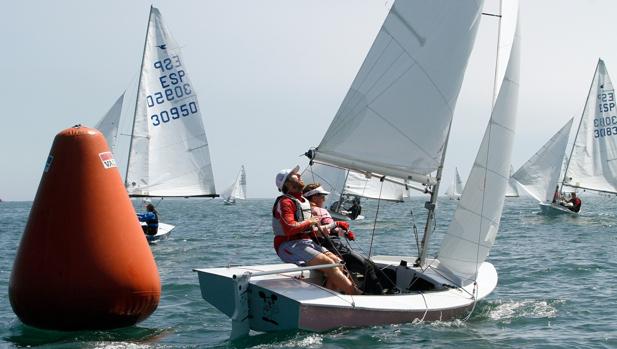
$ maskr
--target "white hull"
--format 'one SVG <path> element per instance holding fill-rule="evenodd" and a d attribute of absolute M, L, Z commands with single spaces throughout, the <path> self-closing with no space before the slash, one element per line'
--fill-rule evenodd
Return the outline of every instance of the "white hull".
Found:
<path fill-rule="evenodd" d="M 351 218 L 346 215 L 336 212 L 328 210 L 330 214 L 335 221 L 348 221 L 352 220 Z M 365 219 L 365 216 L 361 215 L 358 215 L 355 220 L 361 220 Z"/>
<path fill-rule="evenodd" d="M 420 320 L 428 321 L 445 320 L 464 317 L 473 307 L 475 302 L 488 296 L 497 285 L 497 274 L 492 264 L 484 262 L 478 272 L 478 286 L 474 300 L 474 285 L 470 284 L 462 288 L 442 287 L 451 283 L 430 269 L 422 275 L 422 279 L 428 279 L 440 288 L 431 290 L 414 290 L 408 293 L 388 295 L 362 295 L 350 296 L 337 293 L 321 286 L 321 273 L 314 271 L 293 271 L 249 277 L 248 291 L 238 299 L 234 295 L 234 290 L 238 288 L 236 281 L 247 272 L 254 273 L 298 268 L 292 264 L 280 264 L 201 269 L 194 270 L 198 273 L 203 298 L 232 319 L 242 313 L 241 304 L 247 301 L 246 316 L 239 316 L 251 330 L 266 332 L 299 329 L 313 331 L 322 331 L 342 327 L 358 327 L 404 323 Z M 413 261 L 416 257 L 379 256 L 372 259 L 382 268 L 387 267 L 395 269 L 401 259 Z M 418 268 L 409 268 L 406 272 L 413 274 Z M 237 320 L 232 322 L 236 327 L 241 321 Z"/>
<path fill-rule="evenodd" d="M 158 230 L 156 235 L 145 235 L 147 239 L 149 244 L 155 244 L 162 240 L 164 240 L 168 238 L 170 234 L 170 233 L 175 227 L 176 226 L 164 223 L 159 223 L 159 225 Z"/>
<path fill-rule="evenodd" d="M 570 214 L 568 215 L 578 215 L 578 213 L 570 210 L 567 208 L 563 206 L 555 204 L 539 203 L 541 211 L 542 214 L 551 215 Z"/>

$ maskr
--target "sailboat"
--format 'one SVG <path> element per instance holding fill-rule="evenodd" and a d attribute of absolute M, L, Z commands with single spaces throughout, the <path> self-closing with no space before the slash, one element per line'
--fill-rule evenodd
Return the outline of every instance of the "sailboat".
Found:
<path fill-rule="evenodd" d="M 232 319 L 232 338 L 248 335 L 250 329 L 261 331 L 300 329 L 318 331 L 342 327 L 353 327 L 462 318 L 469 315 L 478 301 L 488 296 L 497 285 L 497 273 L 493 265 L 485 261 L 498 231 L 507 181 L 515 125 L 516 101 L 518 97 L 518 42 L 517 27 L 518 5 L 515 1 L 505 3 L 502 10 L 499 53 L 507 55 L 507 66 L 496 69 L 500 79 L 496 102 L 467 183 L 436 258 L 429 257 L 428 247 L 434 223 L 438 192 L 454 109 L 481 15 L 482 1 L 456 1 L 447 3 L 432 1 L 398 1 L 394 2 L 372 46 L 335 117 L 318 147 L 309 151 L 311 161 L 333 165 L 381 177 L 402 178 L 429 192 L 428 215 L 419 255 L 370 257 L 378 267 L 392 275 L 400 293 L 392 295 L 344 295 L 323 287 L 318 275 L 311 270 L 337 266 L 298 267 L 292 264 L 278 264 L 196 269 L 203 298 Z"/>
<path fill-rule="evenodd" d="M 236 203 L 236 200 L 246 200 L 246 175 L 244 166 L 241 166 L 241 169 L 236 178 L 233 184 L 220 195 L 224 198 L 224 204 L 228 205 L 232 205 Z"/>
<path fill-rule="evenodd" d="M 158 9 L 151 7 L 149 17 L 133 116 L 125 180 L 125 186 L 130 197 L 150 198 L 155 197 L 216 197 L 208 145 L 197 97 L 190 80 L 178 45 L 169 32 Z M 124 96 L 123 94 L 97 126 L 104 134 L 111 148 L 115 152 L 118 128 Z M 159 222 L 158 234 L 148 237 L 149 242 L 155 242 L 167 236 L 175 226 Z"/>
<path fill-rule="evenodd" d="M 512 165 L 510 165 L 510 178 L 508 182 L 508 185 L 506 189 L 506 193 L 505 196 L 508 197 L 518 197 L 520 196 L 516 182 L 512 177 L 512 175 L 514 172 Z"/>
<path fill-rule="evenodd" d="M 617 194 L 617 116 L 615 116 L 616 106 L 615 92 L 603 59 L 599 59 L 597 65 L 573 144 L 564 173 L 561 190 L 563 193 L 563 187 L 568 187 L 574 190 L 578 189 L 608 194 Z"/>
<path fill-rule="evenodd" d="M 359 205 L 360 198 L 382 200 L 392 202 L 403 202 L 408 195 L 405 183 L 398 178 L 396 182 L 388 181 L 382 181 L 380 177 L 371 176 L 367 178 L 364 174 L 346 169 L 322 164 L 318 163 L 314 163 L 303 171 L 302 175 L 306 182 L 319 182 L 324 189 L 330 193 L 326 198 L 325 206 L 335 220 L 360 220 L 366 218 L 360 214 L 355 216 L 350 214 L 348 208 L 352 206 L 354 200 L 357 200 Z"/>
<path fill-rule="evenodd" d="M 450 200 L 460 200 L 460 198 L 464 188 L 461 177 L 458 171 L 458 168 L 455 168 L 455 175 L 454 179 L 452 183 L 448 188 L 446 192 L 446 194 Z"/>
<path fill-rule="evenodd" d="M 511 177 L 521 185 L 521 187 L 539 202 L 542 212 L 546 213 L 555 212 L 573 212 L 566 208 L 557 204 L 554 199 L 555 190 L 559 183 L 562 165 L 573 120 L 571 118 L 557 133 L 550 138 L 548 142 L 515 172 Z"/>

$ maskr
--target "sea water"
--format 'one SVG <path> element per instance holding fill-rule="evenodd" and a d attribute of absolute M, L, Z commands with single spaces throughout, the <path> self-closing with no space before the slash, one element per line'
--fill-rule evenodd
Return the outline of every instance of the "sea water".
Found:
<path fill-rule="evenodd" d="M 617 198 L 584 194 L 581 216 L 560 215 L 551 217 L 540 215 L 537 203 L 530 198 L 507 198 L 499 232 L 488 260 L 494 264 L 499 274 L 498 287 L 488 298 L 478 303 L 470 319 L 427 323 L 421 322 L 353 329 L 343 328 L 321 333 L 290 331 L 278 333 L 251 333 L 250 337 L 231 342 L 228 338 L 231 326 L 229 319 L 201 298 L 197 276 L 192 269 L 237 264 L 279 263 L 272 246 L 271 217 L 272 198 L 240 201 L 234 206 L 224 205 L 221 199 L 167 199 L 157 202 L 162 221 L 176 226 L 169 239 L 151 247 L 161 277 L 162 293 L 159 307 L 149 318 L 135 326 L 107 331 L 62 332 L 42 330 L 23 325 L 13 312 L 8 299 L 8 283 L 16 252 L 28 218 L 31 202 L 0 202 L 0 345 L 0 349 L 34 346 L 44 348 L 369 348 L 617 348 Z M 417 255 L 416 234 L 421 237 L 426 217 L 422 198 L 413 198 L 405 203 L 364 202 L 362 213 L 367 219 L 350 224 L 358 239 L 352 246 L 365 253 L 375 254 Z M 458 202 L 444 199 L 438 202 L 436 232 L 431 244 L 431 255 L 435 254 Z"/>

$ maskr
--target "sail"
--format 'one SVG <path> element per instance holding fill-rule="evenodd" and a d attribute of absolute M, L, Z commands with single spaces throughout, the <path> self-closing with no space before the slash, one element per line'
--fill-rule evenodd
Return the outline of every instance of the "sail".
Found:
<path fill-rule="evenodd" d="M 324 164 L 314 163 L 312 166 L 304 170 L 303 175 L 305 183 L 319 182 L 324 189 L 331 193 L 327 197 L 325 204 L 327 208 L 336 201 L 340 200 L 342 195 L 351 195 L 371 199 L 379 199 L 388 201 L 401 202 L 409 195 L 405 186 L 401 184 L 388 181 L 381 181 L 380 178 L 374 177 L 368 178 L 363 174 L 336 167 L 329 166 Z"/>
<path fill-rule="evenodd" d="M 559 183 L 562 164 L 573 120 L 571 118 L 548 142 L 514 173 L 512 177 L 521 184 L 528 193 L 537 200 L 541 202 L 548 202 L 552 201 L 555 190 Z"/>
<path fill-rule="evenodd" d="M 510 165 L 510 176 L 506 190 L 505 196 L 508 197 L 519 197 L 518 187 L 517 186 L 516 181 L 511 177 L 514 172 L 512 165 Z"/>
<path fill-rule="evenodd" d="M 583 112 L 564 179 L 564 185 L 579 188 L 613 193 L 617 193 L 617 124 L 615 91 L 604 63 L 600 58 L 596 70 Z"/>
<path fill-rule="evenodd" d="M 122 94 L 116 101 L 110 109 L 100 121 L 96 124 L 95 128 L 99 130 L 104 136 L 106 140 L 111 151 L 115 154 L 115 149 L 117 145 L 117 136 L 119 124 L 120 121 L 123 103 L 125 93 Z"/>
<path fill-rule="evenodd" d="M 457 168 L 455 168 L 455 176 L 453 181 L 446 191 L 446 195 L 451 199 L 458 199 L 463 191 L 463 183 Z"/>
<path fill-rule="evenodd" d="M 361 172 L 369 172 L 434 185 L 435 179 L 430 176 L 440 165 L 449 132 L 453 112 L 479 21 L 482 1 L 396 1 L 392 6 L 373 44 L 330 126 L 321 142 L 312 155 L 316 160 Z"/>
<path fill-rule="evenodd" d="M 458 206 L 441 245 L 438 255 L 439 264 L 437 268 L 459 285 L 465 285 L 475 280 L 478 268 L 485 260 L 494 242 L 499 226 L 509 174 L 509 170 L 515 126 L 519 83 L 519 36 L 517 27 L 505 75 L 485 133 Z M 518 17 L 518 11 L 511 13 L 503 13 L 502 18 L 512 15 Z"/>
<path fill-rule="evenodd" d="M 129 194 L 133 196 L 216 196 L 208 145 L 199 104 L 178 45 L 164 24 L 160 12 L 153 6 L 151 9 L 144 51 L 135 112 L 126 183 Z"/>
<path fill-rule="evenodd" d="M 234 201 L 238 199 L 242 200 L 246 200 L 246 175 L 245 170 L 243 165 L 240 171 L 237 176 L 233 184 L 220 195 L 227 201 Z"/>

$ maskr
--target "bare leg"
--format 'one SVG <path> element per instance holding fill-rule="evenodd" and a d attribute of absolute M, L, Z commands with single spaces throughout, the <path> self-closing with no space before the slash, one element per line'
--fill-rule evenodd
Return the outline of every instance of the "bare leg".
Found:
<path fill-rule="evenodd" d="M 360 293 L 358 291 L 349 278 L 344 275 L 340 268 L 329 268 L 320 270 L 325 274 L 327 278 L 326 287 L 333 290 L 338 291 L 345 292 L 343 293 L 352 295 Z M 335 260 L 323 253 L 310 260 L 308 263 L 309 266 L 324 264 L 329 264 L 336 263 L 341 260 L 337 258 Z"/>

